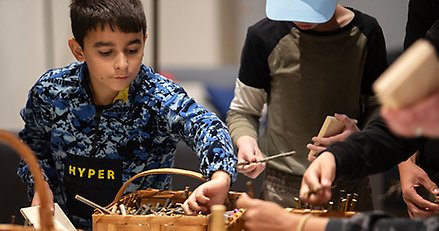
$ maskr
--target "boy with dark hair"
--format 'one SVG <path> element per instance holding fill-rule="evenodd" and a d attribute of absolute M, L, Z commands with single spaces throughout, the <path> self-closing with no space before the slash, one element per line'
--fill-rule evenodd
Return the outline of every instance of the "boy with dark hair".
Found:
<path fill-rule="evenodd" d="M 122 1 L 114 0 L 72 0 L 70 7 L 71 26 L 74 37 L 68 41 L 71 52 L 78 61 L 64 67 L 47 71 L 30 90 L 27 103 L 21 114 L 26 125 L 19 135 L 31 148 L 36 154 L 42 167 L 45 178 L 55 201 L 60 204 L 77 228 L 89 229 L 92 210 L 74 199 L 76 193 L 103 206 L 111 202 L 122 183 L 139 172 L 151 169 L 172 167 L 177 143 L 182 140 L 196 152 L 200 160 L 200 170 L 209 181 L 196 188 L 183 206 L 187 213 L 195 213 L 207 210 L 211 205 L 223 203 L 232 181 L 236 176 L 235 168 L 236 160 L 227 128 L 215 115 L 204 108 L 187 95 L 183 88 L 157 73 L 153 69 L 142 64 L 145 43 L 147 36 L 144 10 L 139 0 Z M 166 189 L 170 187 L 171 179 L 169 175 L 155 175 L 134 181 L 127 190 L 128 192 L 148 188 Z M 28 186 L 32 205 L 39 205 L 39 196 L 33 193 L 33 180 L 26 164 L 21 162 L 17 173 Z"/>

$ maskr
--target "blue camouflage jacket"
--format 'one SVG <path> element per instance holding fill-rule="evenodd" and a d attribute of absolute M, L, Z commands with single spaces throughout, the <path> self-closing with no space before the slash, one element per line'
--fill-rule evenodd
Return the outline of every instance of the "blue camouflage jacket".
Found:
<path fill-rule="evenodd" d="M 138 173 L 150 169 L 172 167 L 177 143 L 182 140 L 198 155 L 200 162 L 200 170 L 207 179 L 217 170 L 222 170 L 230 174 L 233 182 L 236 177 L 235 165 L 237 161 L 227 128 L 220 119 L 190 98 L 182 87 L 156 73 L 150 68 L 142 65 L 137 76 L 129 88 L 127 97 L 115 101 L 112 105 L 99 109 L 93 104 L 91 94 L 88 89 L 87 64 L 75 62 L 63 68 L 49 70 L 35 84 L 30 91 L 25 108 L 20 112 L 26 126 L 18 135 L 34 151 L 41 164 L 44 176 L 49 183 L 54 194 L 54 200 L 62 206 L 65 202 L 66 195 L 63 183 L 66 154 L 122 160 L 122 182 Z M 169 188 L 171 180 L 169 175 L 154 175 L 136 181 L 128 187 L 128 192 L 149 187 L 160 189 Z M 30 199 L 33 195 L 33 180 L 26 164 L 21 161 L 17 174 L 28 186 Z"/>

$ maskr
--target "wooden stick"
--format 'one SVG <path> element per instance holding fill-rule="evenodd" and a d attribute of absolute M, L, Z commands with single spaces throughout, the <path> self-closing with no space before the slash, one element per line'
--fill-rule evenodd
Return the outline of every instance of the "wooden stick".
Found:
<path fill-rule="evenodd" d="M 101 206 L 83 197 L 79 195 L 75 195 L 75 199 L 76 199 L 91 207 L 99 209 L 104 212 L 108 214 L 112 214 L 112 212 Z"/>
<path fill-rule="evenodd" d="M 289 151 L 291 152 L 282 153 L 275 155 L 259 160 L 252 162 L 246 161 L 237 163 L 236 166 L 242 166 L 251 164 L 256 163 L 262 163 L 274 160 L 280 158 L 294 155 L 297 152 L 293 151 Z"/>

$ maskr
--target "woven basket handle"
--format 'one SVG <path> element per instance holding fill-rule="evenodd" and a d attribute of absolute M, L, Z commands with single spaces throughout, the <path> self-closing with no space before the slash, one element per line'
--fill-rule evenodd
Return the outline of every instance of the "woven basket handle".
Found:
<path fill-rule="evenodd" d="M 115 197 L 113 203 L 117 203 L 121 198 L 123 194 L 126 189 L 135 179 L 146 176 L 150 175 L 165 174 L 173 174 L 182 175 L 194 178 L 199 180 L 203 182 L 207 181 L 206 180 L 201 173 L 196 172 L 189 170 L 180 169 L 172 168 L 158 168 L 160 169 L 155 169 L 144 171 L 140 173 L 137 174 L 126 181 L 119 190 Z"/>
<path fill-rule="evenodd" d="M 45 183 L 40 167 L 35 155 L 32 151 L 26 144 L 22 142 L 15 136 L 5 131 L 0 130 L 0 142 L 1 142 L 7 145 L 20 155 L 22 159 L 26 162 L 33 177 L 35 182 L 35 191 L 39 193 L 40 199 L 40 205 L 39 209 L 40 221 L 40 226 L 41 230 L 54 230 L 54 228 L 50 206 L 52 202 L 49 197 L 44 183 Z"/>

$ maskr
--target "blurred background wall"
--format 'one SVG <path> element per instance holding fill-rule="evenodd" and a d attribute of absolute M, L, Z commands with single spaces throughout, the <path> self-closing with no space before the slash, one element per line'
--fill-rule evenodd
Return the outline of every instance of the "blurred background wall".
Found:
<path fill-rule="evenodd" d="M 216 110 L 209 95 L 209 87 L 222 85 L 228 92 L 232 89 L 238 70 L 240 54 L 247 28 L 261 18 L 265 17 L 265 0 L 142 0 L 147 14 L 149 35 L 145 52 L 144 63 L 149 65 L 156 65 L 162 73 L 173 76 L 187 90 L 190 95 L 210 109 Z M 23 125 L 19 113 L 27 98 L 27 92 L 40 75 L 50 68 L 63 66 L 74 60 L 67 46 L 67 39 L 71 36 L 68 6 L 69 0 L 0 0 L 0 128 L 15 132 L 19 131 Z M 377 18 L 384 31 L 389 54 L 398 54 L 402 49 L 406 21 L 408 0 L 339 0 L 342 4 L 356 8 Z M 7 197 L 5 189 L 0 191 L 0 196 L 5 202 L 0 201 L 0 205 L 7 205 L 0 211 L 0 223 L 9 221 L 8 215 L 17 214 L 17 208 L 27 204 L 23 185 L 17 185 L 15 170 L 19 158 L 5 148 L 0 146 L 0 154 L 7 153 L 7 157 L 0 160 L 7 168 L 0 168 L 0 184 L 2 188 L 7 187 L 15 193 L 13 198 Z M 197 162 L 194 154 L 192 159 L 177 155 L 176 166 L 196 170 Z M 244 191 L 242 181 L 248 180 L 240 176 L 233 189 Z M 178 179 L 173 182 L 177 189 L 188 183 L 183 179 Z M 154 21 L 153 3 L 158 3 L 157 21 Z M 177 152 L 191 152 L 183 144 Z M 154 50 L 153 44 L 158 37 L 158 50 Z M 381 191 L 382 183 L 375 186 Z M 380 182 L 381 178 L 377 178 L 374 182 Z M 157 59 L 154 64 L 154 51 Z M 154 31 L 155 22 L 158 26 Z"/>
<path fill-rule="evenodd" d="M 240 51 L 244 40 L 247 27 L 265 16 L 264 0 L 158 0 L 159 9 L 158 18 L 158 35 L 154 34 L 152 19 L 153 15 L 152 8 L 153 0 L 143 0 L 148 19 L 148 29 L 149 35 L 144 63 L 151 66 L 153 49 L 152 44 L 159 35 L 158 63 L 161 71 L 172 70 L 210 70 L 231 67 L 233 72 L 239 64 Z M 0 66 L 1 70 L 0 87 L 0 128 L 16 131 L 23 126 L 18 112 L 25 103 L 27 92 L 37 78 L 45 71 L 50 68 L 63 66 L 74 60 L 68 49 L 67 40 L 71 35 L 68 7 L 69 0 L 0 0 Z M 388 47 L 391 51 L 401 49 L 404 33 L 408 0 L 341 0 L 342 4 L 355 7 L 376 17 L 384 29 Z M 214 80 L 205 74 L 202 80 L 208 81 Z M 231 76 L 223 77 L 232 79 L 236 78 L 236 72 Z M 186 76 L 176 76 L 177 79 L 184 79 Z"/>

